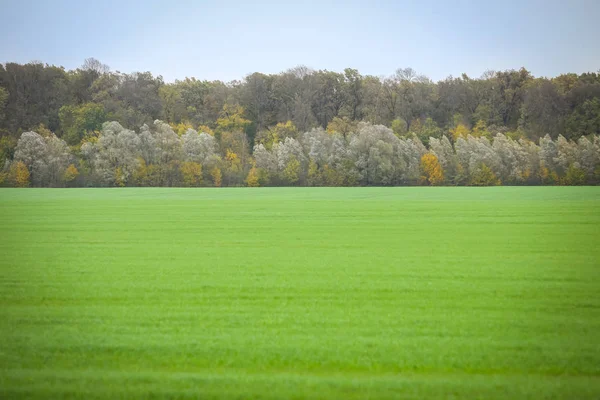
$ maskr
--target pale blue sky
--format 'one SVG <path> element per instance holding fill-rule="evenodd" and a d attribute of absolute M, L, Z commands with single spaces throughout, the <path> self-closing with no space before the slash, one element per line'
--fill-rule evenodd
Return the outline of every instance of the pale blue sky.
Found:
<path fill-rule="evenodd" d="M 514 0 L 482 2 L 468 1 L 316 1 L 168 1 L 26 0 L 14 1 L 0 0 L 0 62 L 14 61 L 22 63 L 37 60 L 71 69 L 80 66 L 85 58 L 94 57 L 120 72 L 149 71 L 170 81 L 191 76 L 201 79 L 238 80 L 252 72 L 276 73 L 300 64 L 313 68 L 340 71 L 347 67 L 357 68 L 363 74 L 388 76 L 401 67 L 411 67 L 435 80 L 463 73 L 477 78 L 487 69 L 503 70 L 525 66 L 537 76 L 553 76 L 567 72 L 594 72 L 600 69 L 600 0 Z"/>

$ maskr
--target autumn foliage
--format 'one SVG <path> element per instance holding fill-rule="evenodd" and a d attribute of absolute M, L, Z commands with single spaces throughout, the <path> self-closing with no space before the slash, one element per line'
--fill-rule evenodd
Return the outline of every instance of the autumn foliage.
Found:
<path fill-rule="evenodd" d="M 259 181 L 259 176 L 257 168 L 254 165 L 249 171 L 245 181 L 247 186 L 250 187 L 256 187 L 260 186 Z"/>
<path fill-rule="evenodd" d="M 66 169 L 64 173 L 63 174 L 63 181 L 67 184 L 71 183 L 74 179 L 76 179 L 79 174 L 79 172 L 77 168 L 76 168 L 74 164 L 70 164 Z"/>
<path fill-rule="evenodd" d="M 216 167 L 214 167 L 211 171 L 211 176 L 213 183 L 214 186 L 217 187 L 221 187 L 222 181 L 222 174 L 220 168 Z"/>
<path fill-rule="evenodd" d="M 9 178 L 12 182 L 15 187 L 23 188 L 29 186 L 30 182 L 30 173 L 27 167 L 24 162 L 18 161 L 20 162 L 13 163 L 9 171 Z"/>
<path fill-rule="evenodd" d="M 190 187 L 196 187 L 202 185 L 202 165 L 198 163 L 194 162 L 185 162 L 180 165 L 180 170 L 182 177 L 183 186 Z"/>
<path fill-rule="evenodd" d="M 421 157 L 421 168 L 423 172 L 423 177 L 426 182 L 431 185 L 434 186 L 442 184 L 444 181 L 444 174 L 441 166 L 438 161 L 438 159 L 435 155 L 430 153 L 427 153 Z"/>

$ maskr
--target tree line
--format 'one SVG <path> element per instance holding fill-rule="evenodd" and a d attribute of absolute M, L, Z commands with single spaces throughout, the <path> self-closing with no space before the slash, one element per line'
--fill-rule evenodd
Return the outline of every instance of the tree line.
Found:
<path fill-rule="evenodd" d="M 429 138 L 427 148 L 418 137 L 398 137 L 389 127 L 360 122 L 344 135 L 337 132 L 329 132 L 320 127 L 301 133 L 290 123 L 276 125 L 273 135 L 254 145 L 251 153 L 247 135 L 240 130 L 224 131 L 218 135 L 189 129 L 179 136 L 168 123 L 157 120 L 150 125 L 144 124 L 137 132 L 126 128 L 116 121 L 104 123 L 100 132 L 87 137 L 79 147 L 72 147 L 51 132 L 24 132 L 19 139 L 13 157 L 0 177 L 0 181 L 15 187 L 111 186 L 345 186 L 394 185 L 544 185 L 548 184 L 577 185 L 600 183 L 600 135 L 580 138 L 572 142 L 561 135 L 554 141 L 548 134 L 537 143 L 523 138 L 516 140 L 498 132 L 491 140 L 485 136 L 459 136 L 453 141 L 447 136 Z"/>
<path fill-rule="evenodd" d="M 566 74 L 550 79 L 533 77 L 527 70 L 488 72 L 476 80 L 464 75 L 435 83 L 407 67 L 386 78 L 365 76 L 350 68 L 341 73 L 297 67 L 275 75 L 255 73 L 238 82 L 202 81 L 191 78 L 169 84 L 148 72 L 128 74 L 113 72 L 95 59 L 87 59 L 82 67 L 71 71 L 39 63 L 0 65 L 0 186 L 275 186 L 438 185 L 598 184 L 600 180 L 600 73 Z"/>

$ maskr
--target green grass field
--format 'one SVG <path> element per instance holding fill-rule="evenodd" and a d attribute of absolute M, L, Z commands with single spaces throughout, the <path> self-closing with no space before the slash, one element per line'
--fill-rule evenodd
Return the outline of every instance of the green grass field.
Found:
<path fill-rule="evenodd" d="M 429 398 L 507 399 L 528 398 L 599 399 L 600 390 L 600 188 L 552 187 L 495 188 L 270 188 L 248 189 L 1 189 L 0 195 L 0 398 L 79 398 L 83 399 L 188 398 L 342 399 Z"/>

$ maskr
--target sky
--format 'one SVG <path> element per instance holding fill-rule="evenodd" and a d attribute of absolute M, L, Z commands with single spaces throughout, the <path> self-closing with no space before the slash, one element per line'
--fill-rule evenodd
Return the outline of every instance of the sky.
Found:
<path fill-rule="evenodd" d="M 472 77 L 480 77 L 484 71 L 526 68 L 536 76 L 550 77 L 569 72 L 596 72 L 600 70 L 600 0 L 440 1 L 425 0 L 413 1 L 310 1 L 200 1 L 30 0 L 9 1 L 0 0 L 0 63 L 40 61 L 73 69 L 81 66 L 86 58 L 95 57 L 115 71 L 126 72 L 149 71 L 169 82 L 187 77 L 228 81 L 240 79 L 252 72 L 278 73 L 298 65 L 341 72 L 346 68 L 357 68 L 363 75 L 390 76 L 396 69 L 410 67 L 436 81 L 465 73 Z"/>

